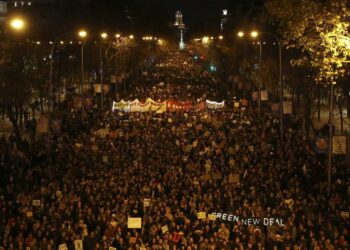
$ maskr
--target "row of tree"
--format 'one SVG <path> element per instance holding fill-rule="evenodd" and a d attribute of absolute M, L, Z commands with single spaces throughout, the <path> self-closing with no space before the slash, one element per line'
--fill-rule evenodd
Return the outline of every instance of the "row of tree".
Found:
<path fill-rule="evenodd" d="M 192 45 L 198 52 L 205 56 L 208 61 L 216 65 L 223 83 L 237 79 L 236 85 L 248 83 L 249 86 L 256 89 L 259 82 L 263 83 L 265 88 L 273 94 L 272 98 L 278 101 L 279 87 L 278 45 L 271 33 L 279 37 L 283 45 L 282 55 L 283 73 L 286 92 L 290 95 L 297 113 L 302 114 L 305 122 L 305 130 L 308 135 L 312 119 L 316 114 L 319 120 L 323 101 L 329 99 L 330 91 L 330 83 L 335 83 L 335 101 L 339 110 L 341 121 L 341 133 L 344 129 L 343 109 L 346 108 L 348 117 L 350 117 L 350 87 L 348 74 L 350 45 L 349 22 L 350 8 L 345 0 L 320 1 L 316 0 L 266 0 L 265 8 L 260 17 L 260 23 L 264 23 L 265 30 L 261 24 L 245 25 L 245 27 L 251 26 L 261 31 L 258 39 L 252 40 L 246 37 L 241 39 L 228 33 L 224 34 L 224 40 L 215 39 L 204 47 L 201 42 L 196 42 Z M 260 72 L 258 40 L 266 42 L 262 44 L 262 63 Z M 237 76 L 229 80 L 228 75 Z"/>

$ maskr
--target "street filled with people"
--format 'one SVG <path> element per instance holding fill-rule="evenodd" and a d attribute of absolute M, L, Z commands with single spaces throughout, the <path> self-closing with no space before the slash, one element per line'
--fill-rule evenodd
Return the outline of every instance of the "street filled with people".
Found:
<path fill-rule="evenodd" d="M 189 250 L 230 249 L 298 249 L 302 250 L 319 249 L 350 249 L 350 243 L 350 185 L 349 164 L 344 157 L 334 157 L 330 193 L 327 189 L 327 157 L 316 153 L 302 130 L 302 121 L 292 114 L 285 118 L 284 137 L 280 138 L 280 120 L 272 113 L 264 109 L 260 122 L 252 109 L 242 105 L 234 107 L 232 100 L 225 100 L 225 107 L 212 109 L 207 107 L 197 110 L 175 110 L 163 112 L 126 112 L 113 108 L 111 103 L 105 110 L 96 109 L 84 110 L 67 107 L 61 111 L 60 127 L 50 133 L 37 134 L 33 143 L 23 148 L 13 137 L 4 136 L 1 140 L 0 195 L 0 249 L 8 250 L 37 249 L 82 249 L 86 250 L 141 249 Z M 171 100 L 196 103 L 208 100 L 222 103 L 224 96 L 220 91 L 219 82 L 186 52 L 173 52 L 166 56 L 149 72 L 145 72 L 137 85 L 123 98 L 127 101 L 152 99 L 158 101 Z M 244 223 L 243 218 L 270 218 L 283 223 L 260 224 Z M 231 214 L 242 219 L 234 221 L 217 215 Z"/>

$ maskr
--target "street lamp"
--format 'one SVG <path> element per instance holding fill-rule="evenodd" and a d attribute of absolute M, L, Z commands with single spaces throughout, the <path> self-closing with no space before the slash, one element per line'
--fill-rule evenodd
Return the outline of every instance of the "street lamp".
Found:
<path fill-rule="evenodd" d="M 279 61 L 279 76 L 280 94 L 280 132 L 281 142 L 283 142 L 283 132 L 284 128 L 283 115 L 283 99 L 284 95 L 283 90 L 282 69 L 282 45 L 281 41 L 278 37 L 278 36 L 273 33 L 267 32 L 262 32 L 263 34 L 267 34 L 273 37 L 276 41 L 278 45 Z M 252 37 L 256 36 L 254 35 L 258 36 L 258 32 L 254 31 L 251 34 Z M 261 41 L 260 43 L 260 49 L 261 47 Z"/>
<path fill-rule="evenodd" d="M 108 34 L 104 32 L 102 34 L 101 32 L 101 37 L 102 39 L 106 39 L 108 36 Z"/>
<path fill-rule="evenodd" d="M 259 122 L 261 119 L 261 82 L 262 70 L 261 72 L 262 64 L 262 51 L 261 42 L 259 42 L 259 70 L 260 80 L 258 84 L 258 116 Z M 250 34 L 252 38 L 257 38 L 259 34 L 257 31 L 252 31 Z M 237 35 L 241 38 L 244 36 L 244 32 L 240 31 Z"/>
<path fill-rule="evenodd" d="M 263 43 L 259 42 L 259 70 L 260 80 L 258 84 L 258 118 L 260 122 L 261 120 L 261 90 L 262 72 L 262 44 Z M 259 34 L 257 31 L 252 31 L 250 34 L 252 38 L 257 38 Z"/>
<path fill-rule="evenodd" d="M 134 39 L 134 35 L 130 35 L 129 38 L 130 39 Z"/>
<path fill-rule="evenodd" d="M 84 42 L 81 42 L 81 79 L 80 94 L 83 95 L 83 91 L 84 77 L 84 68 L 83 70 L 84 62 Z M 85 39 L 87 36 L 87 32 L 85 30 L 81 30 L 78 32 L 78 36 L 83 39 Z"/>
<path fill-rule="evenodd" d="M 118 42 L 121 37 L 121 35 L 120 34 L 116 34 L 115 37 L 116 37 L 115 50 L 115 93 L 114 95 L 116 96 L 118 92 L 118 84 L 117 80 L 118 66 Z"/>
<path fill-rule="evenodd" d="M 254 38 L 258 37 L 259 33 L 256 31 L 252 31 L 250 35 L 251 35 L 252 38 Z"/>
<path fill-rule="evenodd" d="M 103 84 L 103 70 L 102 53 L 102 41 L 106 40 L 108 36 L 108 34 L 104 32 L 100 34 L 101 38 L 100 47 L 99 53 L 100 67 L 100 77 L 101 93 L 101 111 L 103 108 L 104 99 Z"/>
<path fill-rule="evenodd" d="M 25 21 L 23 19 L 19 18 L 14 18 L 10 20 L 10 26 L 13 30 L 20 31 L 24 29 L 25 27 Z"/>

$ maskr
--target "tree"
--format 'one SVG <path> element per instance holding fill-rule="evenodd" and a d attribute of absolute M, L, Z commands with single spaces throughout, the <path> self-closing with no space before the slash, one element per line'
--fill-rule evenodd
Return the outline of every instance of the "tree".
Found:
<path fill-rule="evenodd" d="M 326 1 L 312 0 L 267 0 L 265 6 L 273 24 L 277 25 L 284 44 L 287 48 L 301 50 L 300 57 L 292 61 L 293 65 L 303 66 L 314 74 L 311 76 L 320 82 L 331 83 L 337 81 L 343 89 L 346 89 L 346 84 L 343 84 L 343 80 L 346 76 L 346 71 L 349 55 L 350 57 L 350 40 L 349 23 L 350 11 L 347 0 L 330 0 Z M 311 104 L 309 99 L 312 95 L 307 94 L 304 104 Z M 347 99 L 347 103 L 349 103 L 349 96 L 345 95 Z M 308 112 L 310 107 L 304 106 Z M 309 117 L 305 117 L 307 125 Z M 304 83 L 308 84 L 309 80 Z M 310 87 L 304 86 L 308 89 Z"/>
<path fill-rule="evenodd" d="M 347 0 L 331 0 L 327 1 L 309 0 L 266 0 L 266 9 L 272 20 L 278 27 L 283 39 L 284 44 L 288 48 L 297 48 L 305 53 L 294 63 L 299 64 L 303 61 L 305 54 L 312 68 L 317 70 L 318 77 L 332 81 L 345 74 L 345 67 L 344 62 L 346 62 L 350 54 L 350 41 L 349 24 L 350 10 L 347 6 Z"/>

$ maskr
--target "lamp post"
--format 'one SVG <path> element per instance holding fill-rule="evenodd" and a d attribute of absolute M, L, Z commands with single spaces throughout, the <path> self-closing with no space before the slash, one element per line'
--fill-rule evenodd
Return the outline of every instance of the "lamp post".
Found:
<path fill-rule="evenodd" d="M 116 34 L 115 37 L 116 37 L 115 50 L 115 96 L 117 95 L 118 91 L 117 72 L 118 74 L 118 45 L 119 39 L 121 36 L 120 34 Z"/>
<path fill-rule="evenodd" d="M 281 41 L 278 37 L 278 36 L 273 33 L 265 32 L 260 32 L 263 34 L 268 34 L 272 36 L 277 42 L 278 46 L 279 59 L 279 75 L 280 95 L 280 132 L 281 142 L 283 142 L 283 132 L 284 128 L 283 121 L 283 98 L 284 94 L 283 89 L 282 70 L 282 46 Z M 259 85 L 259 94 L 258 92 L 259 98 L 259 120 L 260 118 L 261 98 L 260 87 L 260 82 Z M 254 38 L 258 37 L 259 33 L 256 31 L 252 31 L 250 35 Z M 261 42 L 259 42 L 260 46 L 260 69 L 261 71 L 261 54 L 262 50 L 261 47 Z M 239 32 L 238 33 L 238 37 L 242 38 L 245 34 L 241 31 Z M 260 76 L 261 76 L 261 72 L 260 71 Z"/>
<path fill-rule="evenodd" d="M 261 90 L 262 72 L 262 42 L 260 41 L 258 42 L 259 46 L 259 71 L 260 81 L 258 83 L 258 117 L 259 123 L 261 120 Z M 257 38 L 259 34 L 257 31 L 252 31 L 251 33 L 251 37 L 253 38 Z"/>
<path fill-rule="evenodd" d="M 100 63 L 100 77 L 101 93 L 101 110 L 103 110 L 104 99 L 103 82 L 103 69 L 102 52 L 102 41 L 108 38 L 108 34 L 104 32 L 105 33 L 101 33 L 101 39 L 102 39 L 100 43 L 99 57 Z"/>
<path fill-rule="evenodd" d="M 81 42 L 81 79 L 80 94 L 83 95 L 84 76 L 84 41 L 82 41 Z M 82 40 L 84 40 L 86 38 L 87 34 L 88 33 L 84 30 L 80 30 L 78 34 L 81 39 L 82 37 Z"/>
<path fill-rule="evenodd" d="M 328 163 L 327 179 L 328 185 L 328 194 L 330 194 L 331 190 L 331 173 L 332 163 L 333 137 L 333 111 L 334 93 L 334 86 L 332 86 L 336 84 L 336 82 L 331 82 L 330 101 L 330 110 L 329 117 L 330 121 L 329 134 L 329 140 Z"/>
<path fill-rule="evenodd" d="M 259 123 L 261 120 L 261 81 L 262 69 L 261 71 L 262 65 L 262 45 L 260 41 L 259 44 L 259 71 L 260 79 L 258 83 L 258 117 Z M 252 31 L 250 34 L 251 37 L 253 38 L 257 38 L 259 34 L 257 31 Z M 239 38 L 243 38 L 245 34 L 243 34 L 245 33 L 241 31 L 237 34 Z"/>

